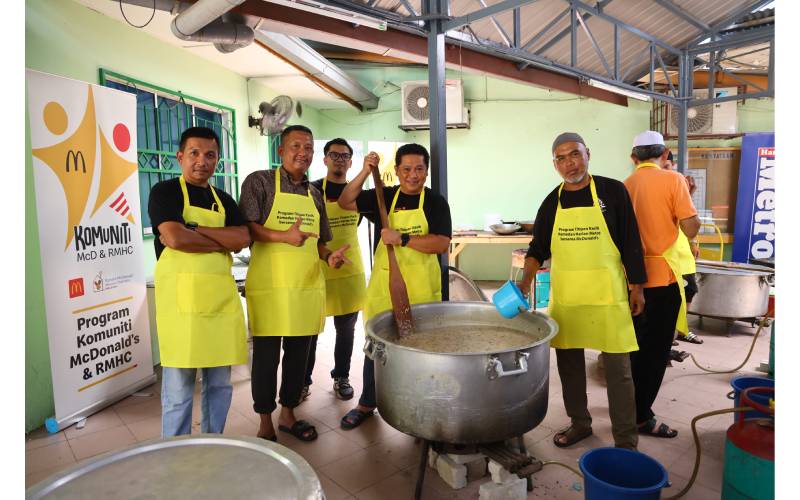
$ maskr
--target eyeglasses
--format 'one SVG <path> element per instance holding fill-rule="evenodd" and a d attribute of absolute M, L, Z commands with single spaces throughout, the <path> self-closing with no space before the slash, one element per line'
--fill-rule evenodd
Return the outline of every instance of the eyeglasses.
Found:
<path fill-rule="evenodd" d="M 351 159 L 352 155 L 349 153 L 339 153 L 331 151 L 326 155 L 334 161 L 338 161 L 341 160 L 346 161 Z"/>

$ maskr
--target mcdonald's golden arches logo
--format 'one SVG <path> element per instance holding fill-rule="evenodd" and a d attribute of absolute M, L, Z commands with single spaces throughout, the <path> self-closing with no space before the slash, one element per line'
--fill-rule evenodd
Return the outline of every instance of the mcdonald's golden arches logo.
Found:
<path fill-rule="evenodd" d="M 84 286 L 84 282 L 83 278 L 76 278 L 68 281 L 68 289 L 70 298 L 74 298 L 79 296 L 83 296 L 85 292 Z"/>

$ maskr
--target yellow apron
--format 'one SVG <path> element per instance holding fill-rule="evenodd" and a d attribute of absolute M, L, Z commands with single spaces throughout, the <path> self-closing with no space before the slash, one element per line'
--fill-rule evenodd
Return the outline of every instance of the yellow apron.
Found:
<path fill-rule="evenodd" d="M 688 239 L 683 233 L 678 223 L 678 233 L 675 242 L 660 256 L 645 255 L 645 259 L 652 258 L 663 258 L 667 263 L 669 267 L 676 279 L 680 291 L 681 301 L 681 305 L 676 324 L 675 329 L 682 333 L 687 334 L 689 331 L 687 313 L 687 307 L 682 275 L 687 274 L 693 274 L 697 271 L 694 257 L 691 252 L 691 248 Z M 647 162 L 638 164 L 636 168 L 661 168 L 656 164 Z"/>
<path fill-rule="evenodd" d="M 696 273 L 696 263 L 694 255 L 692 253 L 690 244 L 688 239 L 679 226 L 678 229 L 679 232 L 678 237 L 678 241 L 676 242 L 680 256 L 680 266 L 679 266 L 681 275 L 694 274 Z"/>
<path fill-rule="evenodd" d="M 250 329 L 252 336 L 300 336 L 315 335 L 323 331 L 325 319 L 325 281 L 322 273 L 316 238 L 308 238 L 300 248 L 286 243 L 268 242 L 253 242 L 245 287 Z M 275 170 L 275 195 L 273 205 L 264 227 L 271 230 L 285 231 L 293 224 L 298 216 L 302 218 L 301 230 L 318 234 L 320 229 L 320 216 L 309 190 L 307 196 L 281 192 L 280 185 L 281 179 L 280 170 Z"/>
<path fill-rule="evenodd" d="M 199 368 L 243 364 L 247 362 L 247 342 L 243 311 L 234 279 L 231 273 L 232 258 L 230 253 L 217 252 L 197 253 L 184 252 L 166 247 L 155 265 L 155 287 L 156 315 L 161 362 L 163 366 L 181 368 Z M 197 222 L 201 227 L 225 227 L 225 210 L 212 186 L 211 190 L 220 212 L 191 206 L 185 180 L 181 176 L 179 180 L 183 195 L 184 205 L 182 215 L 184 220 Z"/>
<path fill-rule="evenodd" d="M 428 302 L 441 301 L 441 270 L 437 255 L 423 253 L 407 247 L 394 246 L 395 254 L 408 291 L 410 304 L 415 304 Z M 364 321 L 382 312 L 392 309 L 389 287 L 389 267 L 386 246 L 380 242 L 376 252 L 372 272 L 367 291 L 364 313 Z M 395 213 L 394 210 L 400 191 L 398 187 L 389 211 L 389 223 L 391 228 L 399 232 L 417 236 L 428 234 L 428 224 L 423 210 L 425 194 L 424 188 L 420 195 L 419 206 L 416 210 L 405 210 Z M 376 191 L 376 197 L 383 194 Z"/>
<path fill-rule="evenodd" d="M 335 250 L 346 244 L 351 246 L 344 254 L 352 263 L 352 265 L 344 265 L 338 269 L 332 268 L 326 265 L 322 265 L 323 272 L 326 282 L 326 316 L 337 316 L 352 313 L 362 309 L 366 293 L 366 286 L 365 277 L 358 237 L 358 228 L 359 216 L 358 212 L 343 209 L 335 202 L 329 203 L 326 196 L 327 178 L 324 178 L 322 187 L 323 195 L 326 205 L 326 210 L 333 236 L 333 240 L 327 244 L 330 249 Z"/>
<path fill-rule="evenodd" d="M 554 222 L 551 246 L 551 300 L 548 312 L 559 324 L 559 332 L 551 342 L 552 347 L 564 349 L 571 348 L 588 348 L 611 353 L 624 353 L 638 350 L 629 304 L 626 278 L 619 251 L 611 237 L 599 205 L 594 180 L 590 178 L 590 186 L 593 203 L 591 207 L 562 208 L 560 200 L 563 183 L 559 189 L 557 209 Z"/>

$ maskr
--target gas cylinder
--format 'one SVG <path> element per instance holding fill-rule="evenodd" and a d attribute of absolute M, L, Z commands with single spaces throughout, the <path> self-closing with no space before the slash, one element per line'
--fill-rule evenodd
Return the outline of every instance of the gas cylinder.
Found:
<path fill-rule="evenodd" d="M 774 408 L 753 401 L 749 394 L 757 393 L 771 395 L 774 400 L 774 387 L 753 387 L 743 390 L 740 396 L 740 407 L 749 407 L 768 414 L 771 418 L 762 418 L 744 419 L 745 412 L 737 413 L 737 421 L 728 428 L 725 446 L 724 467 L 721 497 L 724 500 L 746 499 L 751 500 L 774 500 Z"/>

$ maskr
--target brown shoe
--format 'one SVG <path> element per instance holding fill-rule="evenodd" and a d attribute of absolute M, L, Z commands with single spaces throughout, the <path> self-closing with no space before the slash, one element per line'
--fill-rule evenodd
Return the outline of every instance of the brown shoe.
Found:
<path fill-rule="evenodd" d="M 553 438 L 553 443 L 558 447 L 563 448 L 568 447 L 592 435 L 593 433 L 591 428 L 579 429 L 571 425 L 570 426 L 556 433 Z"/>

